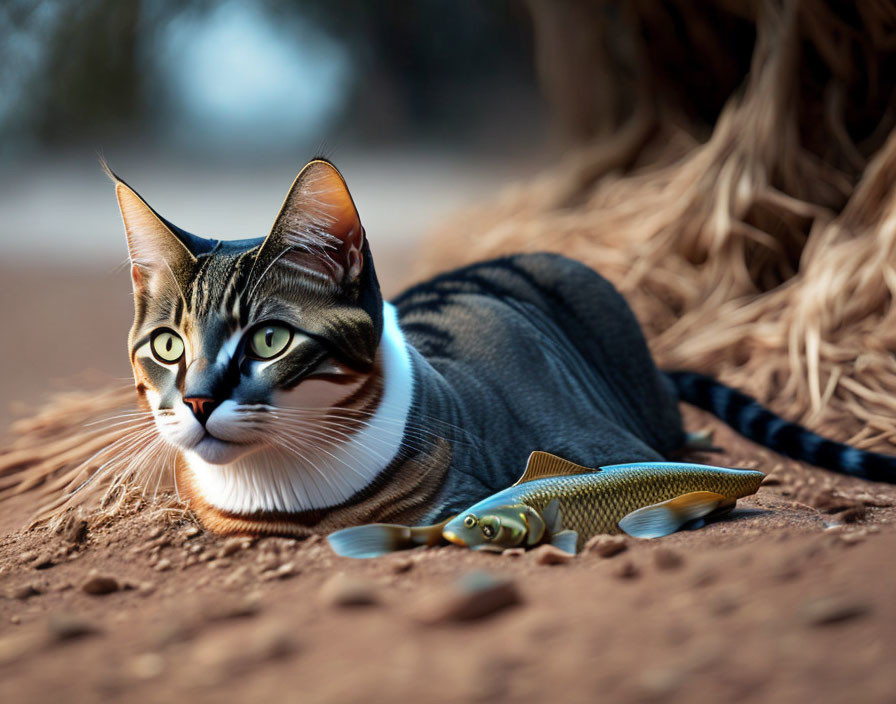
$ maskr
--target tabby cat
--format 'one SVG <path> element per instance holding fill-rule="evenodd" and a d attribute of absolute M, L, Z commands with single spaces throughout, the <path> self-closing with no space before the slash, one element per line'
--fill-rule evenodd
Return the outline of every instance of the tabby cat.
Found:
<path fill-rule="evenodd" d="M 389 304 L 382 299 L 366 235 L 344 180 L 332 163 L 316 158 L 297 175 L 268 237 L 235 241 L 205 239 L 187 233 L 158 215 L 133 189 L 113 175 L 128 242 L 136 311 L 129 343 L 138 396 L 152 412 L 158 433 L 178 451 L 175 486 L 208 528 L 221 533 L 308 535 L 373 520 L 408 524 L 436 522 L 513 483 L 533 450 L 545 450 L 586 466 L 663 459 L 686 443 L 677 401 L 689 401 L 718 415 L 741 433 L 787 455 L 855 475 L 891 480 L 894 460 L 826 440 L 777 417 L 747 396 L 696 373 L 660 373 L 652 360 L 638 324 L 624 300 L 602 276 L 578 262 L 553 254 L 523 254 L 475 264 L 415 286 Z"/>

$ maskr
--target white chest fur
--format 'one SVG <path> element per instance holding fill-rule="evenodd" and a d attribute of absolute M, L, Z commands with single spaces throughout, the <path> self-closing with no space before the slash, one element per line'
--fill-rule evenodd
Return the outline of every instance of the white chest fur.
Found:
<path fill-rule="evenodd" d="M 383 393 L 377 409 L 363 427 L 338 444 L 314 449 L 303 446 L 301 455 L 280 449 L 263 449 L 245 456 L 230 465 L 211 465 L 189 451 L 184 454 L 192 474 L 195 487 L 202 499 L 217 509 L 239 514 L 272 511 L 292 513 L 334 506 L 344 502 L 371 483 L 392 461 L 400 451 L 413 392 L 412 366 L 404 337 L 398 325 L 395 309 L 388 302 L 384 306 L 384 328 L 378 352 L 383 372 Z"/>

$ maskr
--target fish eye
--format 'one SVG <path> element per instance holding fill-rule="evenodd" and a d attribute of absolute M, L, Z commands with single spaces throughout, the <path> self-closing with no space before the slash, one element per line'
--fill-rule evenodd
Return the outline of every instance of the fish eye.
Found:
<path fill-rule="evenodd" d="M 251 357 L 261 360 L 267 360 L 275 358 L 286 350 L 293 338 L 293 332 L 291 328 L 279 323 L 268 323 L 258 326 L 249 338 L 248 349 Z"/>
<path fill-rule="evenodd" d="M 473 515 L 468 515 L 463 519 L 463 523 L 466 528 L 471 529 L 475 527 L 477 523 L 477 518 Z"/>
<path fill-rule="evenodd" d="M 480 529 L 483 535 L 487 540 L 491 540 L 495 538 L 501 525 L 499 517 L 485 517 L 480 520 Z"/>
<path fill-rule="evenodd" d="M 175 332 L 167 328 L 160 328 L 153 332 L 150 343 L 150 348 L 153 355 L 156 359 L 164 364 L 172 364 L 178 362 L 183 355 L 185 347 L 182 338 Z"/>

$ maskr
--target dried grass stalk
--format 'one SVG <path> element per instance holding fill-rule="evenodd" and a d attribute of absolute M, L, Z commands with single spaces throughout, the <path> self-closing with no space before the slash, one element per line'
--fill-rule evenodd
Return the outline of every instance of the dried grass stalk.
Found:
<path fill-rule="evenodd" d="M 495 201 L 461 216 L 435 233 L 419 272 L 421 276 L 467 262 L 518 251 L 555 251 L 584 260 L 616 283 L 644 323 L 653 351 L 662 367 L 699 369 L 753 394 L 782 415 L 796 419 L 829 436 L 892 454 L 896 440 L 896 313 L 893 306 L 896 275 L 896 132 L 880 144 L 875 136 L 861 149 L 850 138 L 841 105 L 849 80 L 862 72 L 848 62 L 857 43 L 869 52 L 895 48 L 894 13 L 876 2 L 856 6 L 870 33 L 859 38 L 822 2 L 762 3 L 751 69 L 743 90 L 728 100 L 709 138 L 700 144 L 670 120 L 657 126 L 657 136 L 631 160 L 632 168 L 620 171 L 616 152 L 603 144 L 585 150 L 536 182 L 508 190 Z M 824 101 L 826 136 L 834 145 L 825 158 L 805 145 L 814 137 L 805 122 L 812 106 L 798 103 L 808 45 L 828 63 L 830 91 Z M 613 136 L 611 143 L 626 145 L 640 118 L 637 114 Z M 892 101 L 886 101 L 877 119 L 884 136 L 893 122 Z M 586 169 L 583 155 L 595 159 Z"/>

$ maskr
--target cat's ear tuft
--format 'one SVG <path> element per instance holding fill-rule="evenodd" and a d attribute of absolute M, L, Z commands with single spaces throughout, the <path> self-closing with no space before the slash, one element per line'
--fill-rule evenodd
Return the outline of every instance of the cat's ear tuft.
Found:
<path fill-rule="evenodd" d="M 144 200 L 126 184 L 109 172 L 115 183 L 115 191 L 125 228 L 131 267 L 131 273 L 135 291 L 140 292 L 159 274 L 165 275 L 166 271 L 177 278 L 177 274 L 197 261 L 187 247 Z"/>
<path fill-rule="evenodd" d="M 307 164 L 296 178 L 286 198 L 265 245 L 290 250 L 286 259 L 296 259 L 295 263 L 328 276 L 337 284 L 349 283 L 359 278 L 363 265 L 363 251 L 365 236 L 358 213 L 344 179 L 334 165 L 322 159 L 316 159 Z"/>

